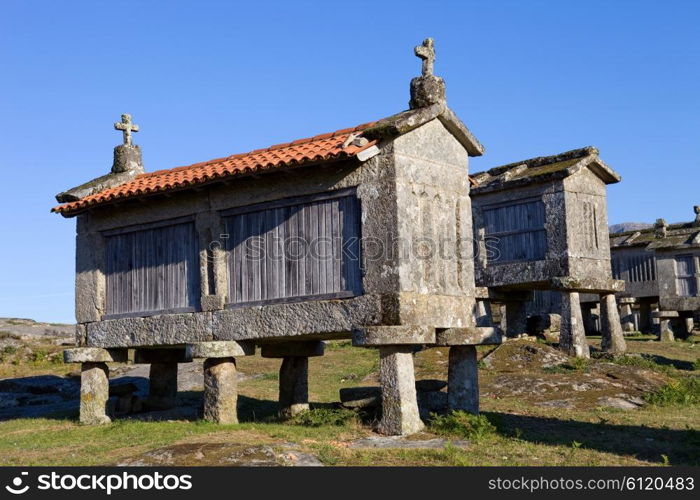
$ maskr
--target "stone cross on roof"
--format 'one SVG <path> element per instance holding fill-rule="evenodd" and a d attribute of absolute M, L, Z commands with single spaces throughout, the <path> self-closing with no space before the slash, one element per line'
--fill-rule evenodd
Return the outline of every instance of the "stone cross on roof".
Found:
<path fill-rule="evenodd" d="M 116 122 L 114 125 L 114 129 L 123 131 L 123 143 L 127 146 L 131 146 L 132 142 L 131 133 L 139 131 L 139 126 L 131 122 L 131 114 L 121 114 L 121 122 Z"/>
<path fill-rule="evenodd" d="M 414 52 L 416 56 L 422 59 L 422 76 L 432 76 L 434 67 L 435 56 L 434 45 L 434 40 L 431 38 L 426 38 L 421 45 L 415 47 Z"/>

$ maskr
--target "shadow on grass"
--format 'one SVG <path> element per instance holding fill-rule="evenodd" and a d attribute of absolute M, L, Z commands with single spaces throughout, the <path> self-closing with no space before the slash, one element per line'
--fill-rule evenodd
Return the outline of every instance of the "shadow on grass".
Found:
<path fill-rule="evenodd" d="M 502 413 L 484 412 L 504 436 L 515 436 L 522 440 L 542 444 L 573 446 L 573 442 L 582 443 L 580 447 L 619 455 L 630 455 L 642 460 L 659 463 L 665 463 L 664 456 L 668 457 L 669 463 L 673 465 L 700 465 L 700 431 L 695 429 L 679 430 L 655 428 L 644 426 L 609 424 L 603 420 L 599 423 L 595 423 Z"/>
<path fill-rule="evenodd" d="M 671 366 L 679 370 L 685 370 L 691 371 L 695 370 L 693 362 L 676 359 L 668 358 L 664 356 L 653 354 L 644 354 L 643 357 L 651 361 L 656 364 L 664 366 Z"/>

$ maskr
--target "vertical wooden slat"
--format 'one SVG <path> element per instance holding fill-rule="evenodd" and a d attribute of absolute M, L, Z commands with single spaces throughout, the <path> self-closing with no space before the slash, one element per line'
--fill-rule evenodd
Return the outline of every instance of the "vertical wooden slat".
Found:
<path fill-rule="evenodd" d="M 313 221 L 312 214 L 313 206 L 307 203 L 304 207 L 304 236 L 306 240 L 306 252 L 304 262 L 304 290 L 306 295 L 311 295 L 314 293 L 313 284 L 313 276 L 315 275 L 313 251 L 315 251 L 314 242 Z"/>
<path fill-rule="evenodd" d="M 309 255 L 311 272 L 311 294 L 318 294 L 320 289 L 319 283 L 320 271 L 320 259 L 318 245 L 318 241 L 319 233 L 318 229 L 319 225 L 319 209 L 318 204 L 312 204 L 308 206 L 308 210 L 310 219 L 309 228 L 310 226 L 310 234 L 311 250 Z"/>
<path fill-rule="evenodd" d="M 340 212 L 339 208 L 340 200 L 336 199 L 332 200 L 331 235 L 332 262 L 333 274 L 333 283 L 332 288 L 335 293 L 342 290 L 341 282 L 342 262 L 341 247 L 342 243 L 341 238 L 341 227 Z"/>

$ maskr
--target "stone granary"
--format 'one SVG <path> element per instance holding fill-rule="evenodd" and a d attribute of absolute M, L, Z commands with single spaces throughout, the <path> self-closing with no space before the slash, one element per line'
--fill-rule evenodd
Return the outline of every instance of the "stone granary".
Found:
<path fill-rule="evenodd" d="M 554 290 L 561 293 L 561 323 L 560 346 L 571 355 L 589 357 L 589 350 L 586 342 L 579 297 L 579 293 L 596 293 L 604 296 L 606 350 L 624 350 L 614 292 L 622 290 L 623 282 L 612 279 L 607 224 L 606 185 L 619 182 L 621 177 L 600 160 L 597 148 L 587 147 L 553 156 L 533 158 L 498 167 L 472 175 L 472 200 L 476 253 L 475 268 L 477 285 L 488 289 L 488 300 L 505 304 L 506 334 L 516 336 L 526 331 L 526 302 L 532 298 L 531 290 Z"/>
<path fill-rule="evenodd" d="M 659 318 L 659 332 L 661 340 L 673 340 L 675 335 L 687 336 L 692 332 L 694 315 L 700 308 L 700 298 L 698 294 L 700 274 L 700 206 L 695 206 L 695 221 L 670 225 L 660 218 L 652 228 L 611 234 L 612 269 L 616 278 L 624 280 L 626 284 L 625 291 L 620 293 L 623 330 L 634 330 L 633 305 L 637 305 L 639 312 L 639 329 L 644 332 L 652 331 L 652 316 Z M 652 312 L 655 307 L 659 311 Z"/>
<path fill-rule="evenodd" d="M 450 408 L 478 412 L 478 393 L 475 344 L 501 342 L 497 329 L 476 326 L 468 157 L 481 155 L 484 149 L 446 103 L 444 80 L 432 74 L 434 52 L 431 38 L 414 51 L 423 61 L 422 75 L 411 80 L 409 109 L 385 119 L 266 148 L 173 169 L 144 173 L 139 146 L 132 144 L 131 133 L 138 130 L 127 114 L 116 127 L 124 132 L 124 143 L 115 148 L 111 173 L 58 195 L 54 212 L 77 219 L 76 301 L 77 347 L 66 352 L 65 360 L 82 364 L 81 421 L 90 423 L 107 421 L 108 361 L 150 363 L 150 404 L 161 408 L 174 405 L 178 363 L 204 358 L 204 418 L 217 422 L 236 422 L 236 358 L 261 350 L 262 356 L 281 358 L 279 400 L 281 414 L 291 415 L 308 408 L 307 382 L 309 357 L 323 355 L 323 340 L 351 338 L 355 346 L 379 349 L 383 410 L 379 431 L 388 434 L 409 434 L 422 428 L 417 407 L 412 356 L 417 346 L 449 346 L 448 400 Z"/>

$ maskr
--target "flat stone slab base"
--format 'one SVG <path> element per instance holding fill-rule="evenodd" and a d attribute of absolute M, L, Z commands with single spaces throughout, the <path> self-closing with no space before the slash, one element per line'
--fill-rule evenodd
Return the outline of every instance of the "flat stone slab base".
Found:
<path fill-rule="evenodd" d="M 254 344 L 249 342 L 225 341 L 207 341 L 187 345 L 185 357 L 188 360 L 199 359 L 236 357 L 254 355 L 256 350 Z"/>
<path fill-rule="evenodd" d="M 277 451 L 270 445 L 253 445 L 246 443 L 228 443 L 194 442 L 178 444 L 156 449 L 121 461 L 115 465 L 122 466 L 266 466 L 324 466 L 319 460 L 312 455 L 284 445 L 282 451 Z"/>
<path fill-rule="evenodd" d="M 355 329 L 352 333 L 352 342 L 353 346 L 368 347 L 433 344 L 435 343 L 435 329 L 427 326 L 379 326 L 375 327 L 365 327 L 361 329 Z"/>
<path fill-rule="evenodd" d="M 461 448 L 467 448 L 471 442 L 464 440 L 450 440 L 442 438 L 422 439 L 408 438 L 400 436 L 370 436 L 372 437 L 363 438 L 349 443 L 348 447 L 352 449 L 443 449 L 448 444 Z"/>
<path fill-rule="evenodd" d="M 502 343 L 502 339 L 501 330 L 496 327 L 473 327 L 471 328 L 451 328 L 443 330 L 437 330 L 436 335 L 436 345 L 441 346 L 481 345 L 496 345 Z"/>
<path fill-rule="evenodd" d="M 107 349 L 91 347 L 78 347 L 64 350 L 64 362 L 69 363 L 109 362 L 126 362 L 128 359 L 128 354 L 127 349 Z"/>

